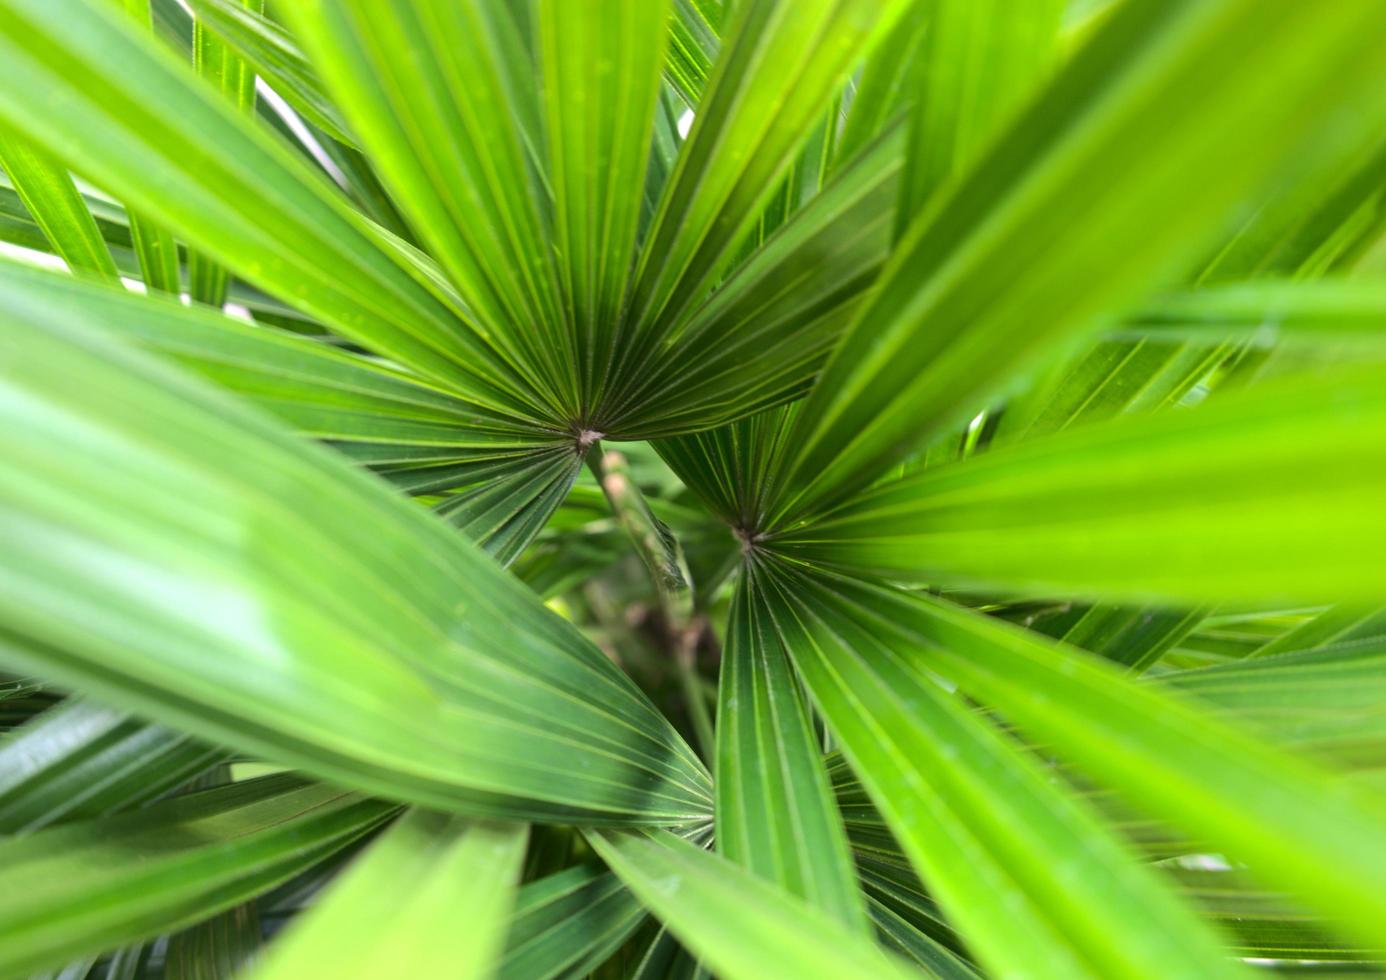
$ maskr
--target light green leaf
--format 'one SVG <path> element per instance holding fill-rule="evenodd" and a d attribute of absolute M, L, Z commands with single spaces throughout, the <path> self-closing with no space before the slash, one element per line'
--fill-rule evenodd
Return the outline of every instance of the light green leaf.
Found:
<path fill-rule="evenodd" d="M 1375 347 L 1386 345 L 1386 288 L 1379 281 L 1322 279 L 1318 280 L 1268 280 L 1229 284 L 1162 296 L 1127 317 L 1119 329 L 1121 335 L 1209 344 L 1233 341 L 1268 347 L 1278 344 L 1322 344 L 1326 341 L 1347 341 Z"/>
<path fill-rule="evenodd" d="M 932 0 L 914 0 L 863 66 L 854 89 L 834 154 L 833 169 L 855 156 L 870 142 L 902 117 L 913 104 L 918 94 L 923 52 Z"/>
<path fill-rule="evenodd" d="M 1386 895 L 1380 887 L 1386 865 L 1386 810 L 1382 797 L 1354 790 L 1325 772 L 1217 719 L 1169 691 L 1133 681 L 1109 664 L 1010 625 L 937 600 L 834 579 L 834 585 L 879 630 L 898 638 L 915 669 L 934 671 L 995 708 L 1016 725 L 1143 809 L 1186 829 L 1235 860 L 1245 861 L 1257 879 L 1284 888 L 1324 915 L 1330 924 L 1372 944 L 1380 940 L 1379 925 L 1386 913 Z"/>
<path fill-rule="evenodd" d="M 866 591 L 772 567 L 779 596 L 771 605 L 777 626 L 813 700 L 897 839 L 980 963 L 997 973 L 1056 977 L 1235 976 L 1238 972 L 1224 963 L 1216 940 L 1097 818 L 1035 762 L 889 643 L 861 600 Z"/>
<path fill-rule="evenodd" d="M 843 826 L 825 773 L 808 706 L 766 606 L 765 587 L 752 566 L 744 571 L 732 606 L 719 686 L 716 778 L 717 848 L 729 859 L 862 933 L 866 928 L 865 908 L 855 877 Z"/>
<path fill-rule="evenodd" d="M 292 36 L 275 22 L 253 9 L 241 0 L 190 0 L 199 25 L 212 31 L 294 108 L 306 119 L 333 139 L 348 146 L 355 144 L 339 111 L 326 94 L 320 81 Z"/>
<path fill-rule="evenodd" d="M 400 819 L 335 881 L 311 911 L 271 946 L 264 966 L 250 974 L 256 980 L 386 976 L 478 978 L 491 976 L 503 939 L 527 838 L 525 825 L 480 824 L 416 809 Z"/>
<path fill-rule="evenodd" d="M 1215 707 L 1219 716 L 1263 733 L 1279 745 L 1308 754 L 1332 768 L 1358 777 L 1380 775 L 1382 752 L 1386 745 L 1386 673 L 1386 641 L 1377 638 L 1345 641 L 1312 650 L 1275 655 L 1152 677 L 1152 682 L 1186 692 Z M 1380 778 L 1373 778 L 1370 784 L 1381 788 Z"/>
<path fill-rule="evenodd" d="M 895 960 L 827 914 L 807 904 L 720 857 L 667 833 L 651 835 L 589 833 L 587 840 L 612 869 L 691 951 L 727 980 L 760 980 L 771 963 L 775 972 L 783 976 L 850 978 L 902 978 L 920 975 Z"/>
<path fill-rule="evenodd" d="M 1379 504 L 1386 492 L 1386 458 L 1373 450 L 1386 423 L 1386 392 L 1379 368 L 1369 366 L 1280 381 L 1229 394 L 1191 409 L 1108 422 L 973 457 L 961 463 L 885 484 L 824 519 L 775 538 L 777 548 L 805 560 L 902 579 L 989 586 L 1039 594 L 1198 602 L 1223 600 L 1379 602 L 1384 590 L 1380 557 L 1386 547 L 1386 528 L 1379 519 Z"/>
<path fill-rule="evenodd" d="M 409 0 L 383 5 L 373 0 L 315 0 L 287 5 L 282 11 L 405 216 L 443 268 L 487 339 L 534 391 L 547 417 L 566 421 L 576 418 L 568 343 L 557 297 L 557 278 L 545 219 L 528 167 L 525 146 L 526 94 L 513 88 L 506 64 L 528 60 L 513 18 L 502 4 L 441 4 L 428 0 Z"/>
<path fill-rule="evenodd" d="M 321 174 L 195 77 L 191 68 L 143 34 L 119 12 L 79 0 L 5 0 L 0 5 L 0 90 L 0 117 L 73 168 L 235 273 L 365 344 L 486 403 L 522 412 L 532 409 L 531 397 L 420 274 L 400 265 L 382 241 Z M 49 93 L 45 104 L 17 95 L 34 90 Z"/>
<path fill-rule="evenodd" d="M 55 250 L 75 274 L 118 282 L 118 274 L 110 253 L 95 222 L 71 176 L 57 161 L 8 128 L 0 128 L 0 162 L 12 186 Z"/>
<path fill-rule="evenodd" d="M 55 275 L 0 267 L 0 282 L 14 301 L 55 306 L 107 324 L 142 347 L 174 360 L 275 415 L 299 432 L 327 442 L 412 494 L 449 492 L 439 509 L 454 524 L 506 564 L 523 550 L 563 498 L 582 463 L 569 442 L 523 426 L 437 389 L 433 383 L 367 358 L 279 330 L 269 329 L 158 297 L 145 298 L 91 286 Z"/>
<path fill-rule="evenodd" d="M 935 0 L 917 5 L 913 20 L 928 23 L 918 55 L 918 95 L 914 97 L 906 169 L 896 224 L 897 238 L 943 186 L 967 168 L 1037 88 L 1055 59 L 1063 0 L 1031 0 L 1019 6 L 1004 0 Z"/>
<path fill-rule="evenodd" d="M 601 429 L 594 415 L 608 383 L 632 264 L 642 196 L 632 190 L 643 187 L 670 18 L 668 0 L 542 0 L 538 5 L 540 60 L 554 202 L 554 236 L 572 351 L 578 360 L 569 367 L 577 375 L 579 398 L 577 418 Z"/>
<path fill-rule="evenodd" d="M 1373 137 L 1386 117 L 1386 65 L 1371 51 L 1364 12 L 1306 6 L 1293 0 L 1136 0 L 1122 4 L 1044 92 L 966 176 L 913 222 L 868 304 L 864 305 L 800 413 L 778 524 L 793 521 L 870 483 L 930 436 L 974 414 L 1018 376 L 1102 325 L 1102 319 L 1183 267 L 1244 201 L 1256 198 L 1305 154 L 1347 154 Z M 1386 6 L 1369 12 L 1386 26 Z"/>
<path fill-rule="evenodd" d="M 697 822 L 710 814 L 706 774 L 669 724 L 604 655 L 458 534 L 348 464 L 178 372 L 96 336 L 100 324 L 58 307 L 28 307 L 0 291 L 7 328 L 0 400 L 0 446 L 14 473 L 0 488 L 0 522 L 9 530 L 0 561 L 0 609 L 11 641 L 4 660 L 210 739 L 402 800 L 488 814 L 579 817 L 591 822 Z"/>

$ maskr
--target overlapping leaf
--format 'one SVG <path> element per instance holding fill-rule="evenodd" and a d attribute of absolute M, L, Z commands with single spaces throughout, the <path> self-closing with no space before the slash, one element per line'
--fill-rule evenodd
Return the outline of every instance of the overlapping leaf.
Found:
<path fill-rule="evenodd" d="M 196 733 L 394 797 L 444 807 L 527 816 L 569 814 L 596 820 L 677 822 L 705 818 L 708 806 L 702 769 L 669 725 L 607 659 L 460 536 L 342 462 L 191 380 L 96 336 L 71 310 L 11 302 L 3 376 L 4 453 L 15 469 L 0 493 L 9 546 L 0 560 L 8 662 L 39 670 Z"/>
<path fill-rule="evenodd" d="M 1371 139 L 1386 108 L 1380 74 L 1386 69 L 1365 46 L 1363 12 L 1314 10 L 1289 0 L 1273 14 L 1261 0 L 1219 2 L 1140 0 L 1120 6 L 1014 125 L 955 188 L 917 218 L 800 413 L 780 520 L 793 520 L 868 484 L 925 438 L 977 411 L 1015 375 L 1099 326 L 1102 317 L 1181 268 L 1243 201 L 1257 197 L 1302 152 L 1349 154 Z M 1360 114 L 1361 128 L 1329 125 L 1325 105 Z M 1234 151 L 1242 166 L 1220 165 Z"/>

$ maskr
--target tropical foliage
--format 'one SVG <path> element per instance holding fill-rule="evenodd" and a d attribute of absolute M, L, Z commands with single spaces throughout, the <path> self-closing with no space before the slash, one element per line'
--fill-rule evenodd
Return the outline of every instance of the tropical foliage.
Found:
<path fill-rule="evenodd" d="M 0 0 L 0 734 L 0 977 L 256 977 L 1206 977 L 1266 972 L 1366 976 L 1386 960 L 1386 11 L 1369 0 Z"/>

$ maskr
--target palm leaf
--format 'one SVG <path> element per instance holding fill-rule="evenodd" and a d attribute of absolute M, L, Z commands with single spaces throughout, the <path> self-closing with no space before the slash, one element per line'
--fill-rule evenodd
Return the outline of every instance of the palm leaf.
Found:
<path fill-rule="evenodd" d="M 0 968 L 8 975 L 39 969 L 205 918 L 209 913 L 228 908 L 305 869 L 380 824 L 394 809 L 391 805 L 288 777 L 269 778 L 182 797 L 150 810 L 94 822 L 78 823 L 0 842 L 3 855 L 0 931 Z"/>
<path fill-rule="evenodd" d="M 26 529 L 2 560 L 9 596 L 4 615 L 16 661 L 92 685 L 111 697 L 219 741 L 292 759 L 320 773 L 418 802 L 521 815 L 587 812 L 593 819 L 699 819 L 708 806 L 702 769 L 668 724 L 605 658 L 466 542 L 333 457 L 168 369 L 112 345 L 61 314 L 11 319 L 4 449 L 26 479 L 6 482 L 5 518 Z M 41 474 L 82 492 L 56 494 L 35 479 Z M 528 700 L 532 723 L 516 725 L 515 707 Z M 292 592 L 263 591 L 264 581 L 296 582 Z M 552 768 L 554 749 L 585 760 Z M 247 624 L 245 631 L 224 632 L 227 615 Z M 411 568 L 416 570 L 382 578 L 384 568 Z M 81 624 L 110 623 L 94 633 Z M 218 533 L 198 530 L 209 519 Z"/>
<path fill-rule="evenodd" d="M 1153 2 L 1125 3 L 969 174 L 910 226 L 869 304 L 862 308 L 801 413 L 780 521 L 792 520 L 871 482 L 924 438 L 976 411 L 1018 372 L 1037 363 L 1039 350 L 1069 344 L 1101 324 L 1101 317 L 1174 272 L 1235 208 L 1275 179 L 1290 147 L 1302 147 L 1325 118 L 1314 105 L 1360 103 L 1364 118 L 1383 109 L 1372 73 L 1381 66 L 1361 55 L 1362 25 L 1354 15 L 1337 18 L 1289 2 L 1285 17 L 1269 17 L 1263 3 Z M 1252 68 L 1282 58 L 1286 69 L 1274 75 L 1284 97 L 1252 81 Z M 1220 169 L 1216 163 L 1234 148 L 1246 166 Z M 1194 188 L 1179 177 L 1191 169 L 1209 175 Z M 1341 130 L 1326 146 L 1359 145 Z M 1069 215 L 1059 236 L 1049 219 Z M 994 288 L 1000 274 L 1007 276 L 1007 289 Z M 1105 174 L 1099 190 L 1092 174 Z M 1129 234 L 1132 248 L 1117 246 Z M 1357 133 L 1364 143 L 1370 123 Z"/>
<path fill-rule="evenodd" d="M 261 978 L 337 977 L 348 971 L 359 975 L 447 975 L 459 977 L 490 977 L 503 940 L 508 909 L 507 892 L 512 896 L 527 833 L 525 826 L 477 824 L 424 811 L 412 811 L 397 822 L 358 859 L 306 917 L 275 948 L 271 958 L 251 975 Z M 466 921 L 466 931 L 457 930 L 456 921 Z"/>

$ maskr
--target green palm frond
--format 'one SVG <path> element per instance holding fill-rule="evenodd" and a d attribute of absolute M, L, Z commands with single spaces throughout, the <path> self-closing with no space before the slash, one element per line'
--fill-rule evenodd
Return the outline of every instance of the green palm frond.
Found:
<path fill-rule="evenodd" d="M 1386 5 L 1364 0 L 0 0 L 0 976 L 116 980 L 199 977 L 846 978 L 1372 976 L 1386 968 L 1386 162 Z"/>

